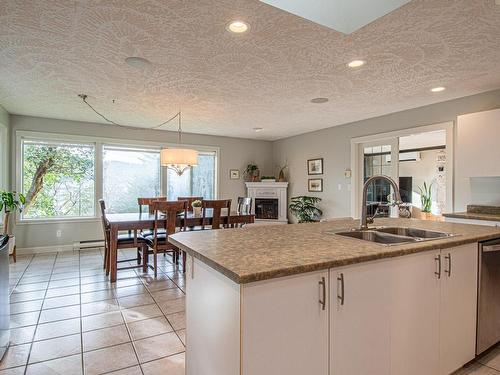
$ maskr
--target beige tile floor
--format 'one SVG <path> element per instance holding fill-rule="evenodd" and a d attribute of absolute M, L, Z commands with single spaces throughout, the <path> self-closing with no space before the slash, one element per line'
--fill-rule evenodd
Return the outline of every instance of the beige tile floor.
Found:
<path fill-rule="evenodd" d="M 79 252 L 68 252 L 19 256 L 16 264 L 11 264 L 10 271 L 11 303 L 11 346 L 0 366 L 0 375 L 88 374 L 145 375 L 161 374 L 170 375 L 184 375 L 184 341 L 185 318 L 184 275 L 171 262 L 171 257 L 159 257 L 161 271 L 155 281 L 151 271 L 144 275 L 140 269 L 119 271 L 116 284 L 109 283 L 102 269 L 102 254 L 100 250 L 86 250 Z M 121 258 L 130 258 L 134 256 L 134 250 L 119 253 Z"/>
<path fill-rule="evenodd" d="M 11 346 L 0 366 L 0 375 L 99 374 L 132 375 L 184 375 L 185 300 L 184 293 L 185 278 L 178 268 L 172 265 L 169 257 L 159 256 L 161 271 L 155 281 L 151 272 L 144 274 L 139 270 L 119 271 L 117 284 L 109 284 L 102 269 L 102 253 L 98 250 L 81 251 L 18 257 L 18 262 L 10 266 L 11 304 Z M 500 345 L 457 372 L 452 375 L 500 375 Z M 120 258 L 133 257 L 133 251 L 120 252 Z"/>

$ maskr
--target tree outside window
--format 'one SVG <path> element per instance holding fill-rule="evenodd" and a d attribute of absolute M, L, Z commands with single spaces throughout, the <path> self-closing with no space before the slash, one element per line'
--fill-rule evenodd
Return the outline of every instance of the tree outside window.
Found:
<path fill-rule="evenodd" d="M 95 148 L 93 144 L 56 143 L 40 141 L 22 140 L 22 171 L 23 191 L 26 196 L 26 204 L 22 214 L 24 218 L 34 219 L 39 218 L 78 217 L 90 217 L 95 215 L 95 183 L 94 160 Z"/>

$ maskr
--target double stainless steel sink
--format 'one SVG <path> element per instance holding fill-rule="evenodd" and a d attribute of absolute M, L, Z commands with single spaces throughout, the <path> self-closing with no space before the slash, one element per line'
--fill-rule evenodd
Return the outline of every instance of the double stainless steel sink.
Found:
<path fill-rule="evenodd" d="M 406 243 L 412 243 L 447 238 L 455 236 L 455 234 L 437 231 L 406 227 L 373 227 L 375 228 L 363 229 L 355 229 L 347 231 L 334 231 L 328 233 L 353 238 L 386 245 L 394 245 Z"/>

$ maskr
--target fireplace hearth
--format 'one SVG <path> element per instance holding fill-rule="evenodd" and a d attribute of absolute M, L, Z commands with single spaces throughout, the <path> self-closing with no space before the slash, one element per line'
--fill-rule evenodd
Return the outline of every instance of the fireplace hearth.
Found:
<path fill-rule="evenodd" d="M 252 210 L 255 214 L 255 222 L 262 224 L 288 224 L 287 213 L 287 182 L 246 182 L 247 192 L 247 196 L 253 198 L 253 204 L 254 206 Z"/>

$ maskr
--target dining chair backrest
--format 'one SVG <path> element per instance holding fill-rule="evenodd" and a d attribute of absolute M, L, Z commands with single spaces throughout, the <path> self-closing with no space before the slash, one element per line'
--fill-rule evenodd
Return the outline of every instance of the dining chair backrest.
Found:
<path fill-rule="evenodd" d="M 109 239 L 109 226 L 106 217 L 106 207 L 105 202 L 103 199 L 99 199 L 98 203 L 99 203 L 100 208 L 101 212 L 101 220 L 103 231 L 105 244 L 105 248 L 107 248 Z"/>
<path fill-rule="evenodd" d="M 251 214 L 252 202 L 252 198 L 248 197 L 238 197 L 237 212 L 240 214 L 245 214 L 247 215 Z"/>
<path fill-rule="evenodd" d="M 177 200 L 180 201 L 186 201 L 188 205 L 188 211 L 193 211 L 192 204 L 194 201 L 198 200 L 203 201 L 203 197 L 199 196 L 188 196 L 184 197 L 178 197 Z"/>
<path fill-rule="evenodd" d="M 161 197 L 145 198 L 138 198 L 139 213 L 143 213 L 143 207 L 147 205 L 148 209 L 149 214 L 153 214 L 154 210 L 152 206 L 152 203 L 158 201 L 167 201 L 167 198 L 163 196 L 159 196 Z"/>
<path fill-rule="evenodd" d="M 231 203 L 231 199 L 224 200 L 202 200 L 203 218 L 202 229 L 205 229 L 206 209 L 212 209 L 212 226 L 211 224 L 212 229 L 220 229 L 221 223 L 226 227 L 230 224 L 229 222 Z M 221 213 L 222 209 L 227 209 L 227 217 L 223 220 L 221 217 Z"/>
<path fill-rule="evenodd" d="M 176 226 L 177 218 L 178 214 L 183 214 L 187 217 L 187 205 L 186 201 L 156 201 L 152 203 L 155 218 L 154 227 L 154 246 L 157 247 L 158 229 L 165 228 L 166 236 L 176 233 Z M 182 225 L 181 230 L 186 230 L 186 223 L 184 219 L 184 224 Z M 169 247 L 167 240 L 165 240 L 164 246 Z"/>

